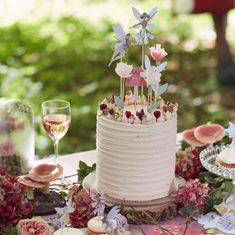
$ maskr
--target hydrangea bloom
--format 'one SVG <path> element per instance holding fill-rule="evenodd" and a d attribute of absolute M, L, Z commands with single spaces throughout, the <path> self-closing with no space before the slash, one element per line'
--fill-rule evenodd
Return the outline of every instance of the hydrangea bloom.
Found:
<path fill-rule="evenodd" d="M 19 221 L 21 219 L 30 215 L 32 211 L 33 207 L 32 208 L 32 203 L 27 200 L 25 192 L 25 186 L 21 184 L 18 182 L 16 177 L 11 175 L 2 167 L 0 167 L 0 230 L 4 227 L 9 224 L 16 225 Z"/>
<path fill-rule="evenodd" d="M 72 196 L 73 202 L 74 211 L 73 212 L 69 214 L 70 222 L 72 226 L 78 228 L 82 228 L 87 226 L 87 222 L 94 216 L 94 208 L 92 208 L 92 200 L 89 193 L 87 193 L 85 189 L 79 189 L 79 187 L 77 186 L 73 186 L 69 191 L 68 195 L 71 196 Z"/>
<path fill-rule="evenodd" d="M 179 202 L 183 204 L 185 206 L 201 206 L 205 205 L 205 200 L 208 195 L 209 189 L 208 184 L 206 184 L 200 183 L 198 179 L 194 179 L 196 180 L 190 180 L 188 181 L 184 184 L 179 186 L 177 193 L 179 200 Z"/>

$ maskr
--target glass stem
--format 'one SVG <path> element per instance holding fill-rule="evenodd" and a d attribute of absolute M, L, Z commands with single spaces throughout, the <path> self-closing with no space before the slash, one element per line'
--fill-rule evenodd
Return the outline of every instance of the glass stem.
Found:
<path fill-rule="evenodd" d="M 54 149 L 55 159 L 55 163 L 58 163 L 58 148 L 59 140 L 54 140 Z"/>

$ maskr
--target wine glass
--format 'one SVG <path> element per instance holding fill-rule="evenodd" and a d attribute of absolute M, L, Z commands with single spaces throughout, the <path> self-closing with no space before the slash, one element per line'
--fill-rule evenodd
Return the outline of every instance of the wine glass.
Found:
<path fill-rule="evenodd" d="M 44 128 L 53 141 L 54 143 L 55 164 L 58 160 L 58 147 L 59 141 L 67 132 L 69 128 L 71 120 L 71 112 L 70 103 L 66 101 L 62 100 L 49 100 L 42 103 L 42 123 Z"/>

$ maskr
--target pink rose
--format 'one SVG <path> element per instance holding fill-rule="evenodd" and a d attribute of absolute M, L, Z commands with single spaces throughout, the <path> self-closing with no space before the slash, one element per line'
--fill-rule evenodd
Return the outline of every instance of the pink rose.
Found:
<path fill-rule="evenodd" d="M 0 156 L 6 157 L 8 156 L 12 156 L 14 155 L 16 151 L 16 147 L 14 143 L 10 140 L 8 140 L 0 144 Z"/>
<path fill-rule="evenodd" d="M 168 53 L 164 50 L 166 49 L 161 48 L 161 45 L 160 44 L 156 44 L 156 46 L 155 47 L 151 47 L 150 49 L 150 53 L 152 57 L 155 61 L 161 61 Z"/>
<path fill-rule="evenodd" d="M 17 230 L 19 234 L 20 235 L 52 235 L 52 233 L 49 226 L 46 221 L 39 217 L 37 218 L 36 218 L 20 220 L 17 226 Z"/>

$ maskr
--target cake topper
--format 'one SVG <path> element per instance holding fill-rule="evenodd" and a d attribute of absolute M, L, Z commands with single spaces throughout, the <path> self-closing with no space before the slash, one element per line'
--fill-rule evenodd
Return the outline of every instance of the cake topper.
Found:
<path fill-rule="evenodd" d="M 225 132 L 228 134 L 229 138 L 232 138 L 232 143 L 231 143 L 234 147 L 235 145 L 235 124 L 231 122 L 229 122 L 229 125 L 227 129 L 225 129 Z"/>
<path fill-rule="evenodd" d="M 124 99 L 125 82 L 125 79 L 132 76 L 132 71 L 133 67 L 132 65 L 128 65 L 127 63 L 120 62 L 116 64 L 115 72 L 119 75 L 120 79 L 120 94 L 121 100 L 123 103 Z"/>
<path fill-rule="evenodd" d="M 155 7 L 148 13 L 140 13 L 136 8 L 132 7 L 133 16 L 139 21 L 128 29 L 137 29 L 136 37 L 132 37 L 130 33 L 126 33 L 120 24 L 116 24 L 113 28 L 116 37 L 118 41 L 115 45 L 115 49 L 110 62 L 109 66 L 115 61 L 119 60 L 116 65 L 115 70 L 120 79 L 120 94 L 112 96 L 112 99 L 106 99 L 101 102 L 99 106 L 99 115 L 105 116 L 109 119 L 112 119 L 119 122 L 123 122 L 133 124 L 147 124 L 155 122 L 160 122 L 167 121 L 176 116 L 178 105 L 175 103 L 169 102 L 165 103 L 161 96 L 168 89 L 168 83 L 160 84 L 162 72 L 165 70 L 167 63 L 162 60 L 167 56 L 167 52 L 162 48 L 160 44 L 155 44 L 155 46 L 149 48 L 149 51 L 144 49 L 149 40 L 157 36 L 148 30 L 155 27 L 155 25 L 151 23 L 159 8 Z M 127 53 L 129 46 L 136 46 L 136 45 L 141 47 L 141 64 L 136 66 L 129 65 L 128 63 L 123 61 L 123 57 Z M 155 60 L 152 65 L 150 59 Z M 148 91 L 146 97 L 144 91 Z M 125 92 L 126 86 L 129 87 Z"/>
<path fill-rule="evenodd" d="M 90 192 L 90 195 L 92 200 L 92 204 L 91 205 L 93 209 L 94 207 L 94 215 L 101 216 L 105 215 L 104 214 L 105 206 L 105 201 L 104 192 Z"/>
<path fill-rule="evenodd" d="M 109 66 L 113 63 L 112 62 L 119 59 L 122 60 L 122 57 L 126 54 L 131 43 L 130 42 L 130 37 L 131 37 L 130 33 L 125 33 L 121 25 L 119 24 L 118 24 L 114 26 L 113 29 L 116 35 L 116 37 L 119 41 L 115 46 L 115 50 L 112 57 L 110 62 L 108 66 Z"/>
<path fill-rule="evenodd" d="M 67 227 L 69 223 L 70 219 L 69 218 L 69 214 L 73 212 L 74 210 L 72 201 L 72 197 L 71 196 L 68 200 L 67 206 L 63 207 L 64 208 L 57 207 L 55 208 L 56 212 L 60 218 L 61 228 Z"/>
<path fill-rule="evenodd" d="M 130 33 L 125 33 L 121 25 L 119 23 L 113 27 L 115 34 L 119 41 L 115 46 L 115 50 L 111 59 L 109 67 L 113 61 L 120 59 L 120 62 L 116 64 L 115 72 L 119 75 L 120 79 L 120 100 L 116 98 L 116 103 L 121 109 L 122 104 L 125 100 L 125 84 L 130 87 L 134 87 L 134 95 L 133 97 L 134 101 L 128 102 L 128 104 L 133 103 L 134 105 L 139 104 L 143 105 L 145 98 L 143 93 L 145 84 L 147 85 L 148 91 L 148 97 L 147 102 L 150 106 L 154 100 L 153 96 L 153 92 L 155 97 L 155 98 L 163 94 L 167 90 L 168 84 L 160 85 L 161 78 L 161 72 L 166 68 L 167 62 L 160 63 L 167 56 L 167 52 L 162 48 L 160 44 L 156 44 L 156 46 L 150 48 L 150 53 L 152 57 L 156 62 L 156 66 L 152 66 L 149 57 L 145 53 L 145 46 L 148 42 L 148 39 L 152 39 L 155 35 L 146 28 L 153 28 L 156 26 L 154 24 L 150 23 L 158 11 L 158 7 L 154 7 L 149 13 L 140 13 L 136 8 L 132 7 L 132 11 L 134 16 L 138 21 L 138 23 L 129 28 L 139 29 L 136 35 L 136 41 L 138 45 L 141 45 L 142 49 L 142 54 L 141 67 L 134 68 L 126 63 L 122 62 L 122 57 L 127 53 L 128 47 L 132 45 L 136 45 L 130 41 L 131 35 Z M 138 87 L 141 87 L 141 93 L 139 98 Z"/>
<path fill-rule="evenodd" d="M 158 12 L 158 8 L 156 7 L 155 7 L 151 10 L 149 14 L 144 12 L 144 13 L 141 14 L 135 7 L 132 7 L 133 14 L 135 17 L 139 22 L 131 27 L 130 28 L 141 29 L 137 32 L 136 36 L 136 40 L 137 44 L 141 45 L 144 44 L 148 44 L 148 38 L 151 39 L 153 39 L 155 35 L 148 30 L 147 27 L 152 28 L 156 27 L 155 26 L 154 24 L 150 24 L 150 22 L 156 14 Z"/>

